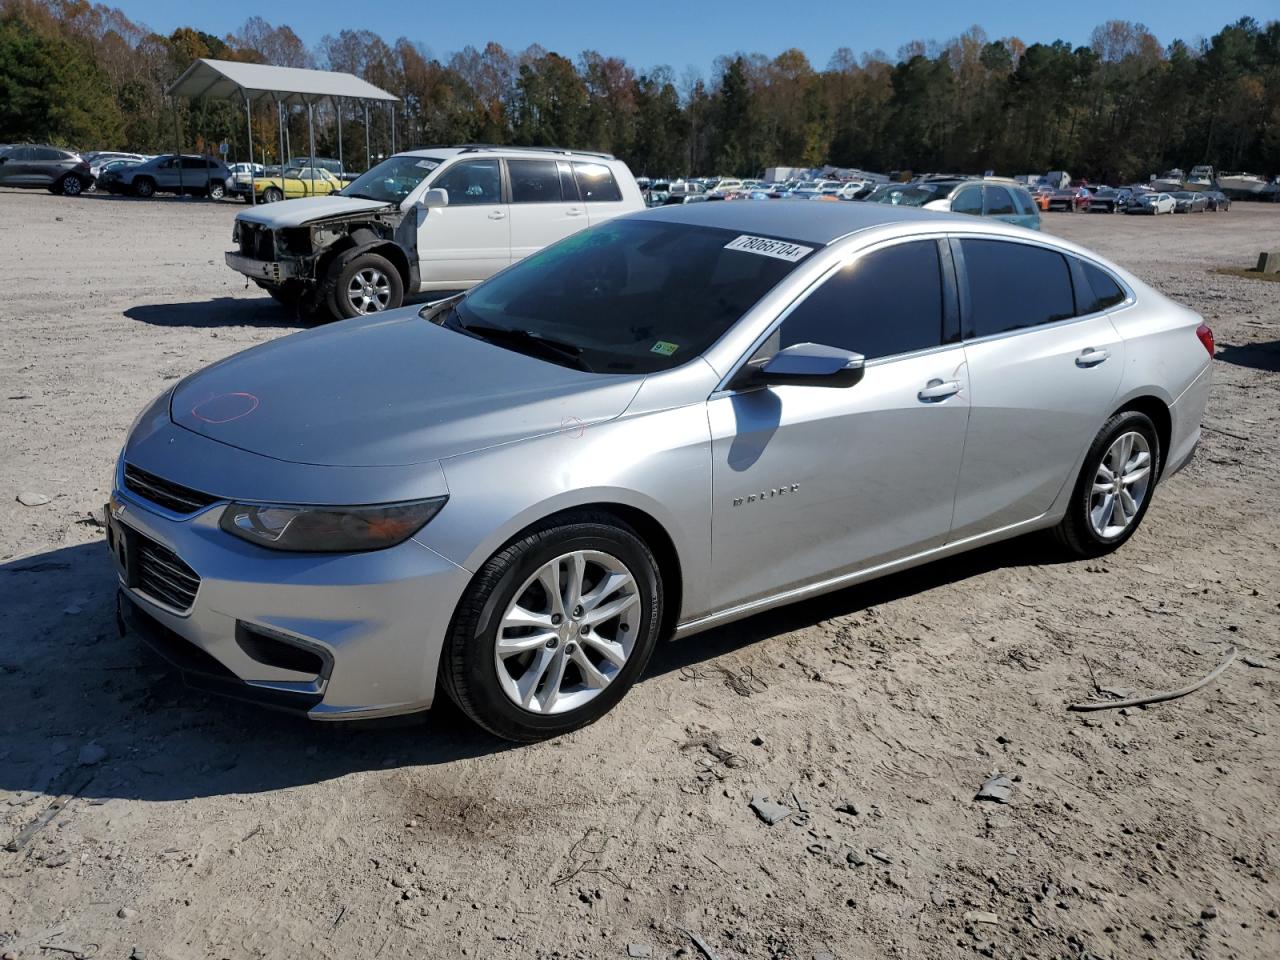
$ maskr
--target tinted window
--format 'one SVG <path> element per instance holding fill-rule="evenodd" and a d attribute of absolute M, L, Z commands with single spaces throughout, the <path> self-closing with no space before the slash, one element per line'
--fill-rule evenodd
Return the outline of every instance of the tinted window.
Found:
<path fill-rule="evenodd" d="M 1126 298 L 1126 294 L 1120 286 L 1107 272 L 1092 264 L 1082 261 L 1083 270 L 1089 289 L 1082 294 L 1080 313 L 1085 314 L 1100 312 L 1123 302 Z"/>
<path fill-rule="evenodd" d="M 14 149 L 9 152 L 8 156 L 11 161 L 30 161 L 34 159 L 35 153 L 33 149 L 28 147 L 20 147 Z"/>
<path fill-rule="evenodd" d="M 63 152 L 56 149 L 45 147 L 38 147 L 34 149 L 34 159 L 41 161 L 61 161 L 67 158 Z"/>
<path fill-rule="evenodd" d="M 495 159 L 462 162 L 448 169 L 432 184 L 432 188 L 442 188 L 448 191 L 449 205 L 490 204 L 501 202 L 499 161 Z"/>
<path fill-rule="evenodd" d="M 181 165 L 182 169 L 194 169 L 203 170 L 208 168 L 208 162 L 201 158 L 185 157 L 181 161 Z"/>
<path fill-rule="evenodd" d="M 596 373 L 647 373 L 678 366 L 701 354 L 810 254 L 794 262 L 728 246 L 739 232 L 641 219 L 622 219 L 585 230 L 527 257 L 468 293 L 445 323 L 471 325 L 475 336 L 484 337 L 481 325 L 523 331 L 564 344 L 581 365 Z M 510 337 L 494 336 L 497 345 L 519 347 Z"/>
<path fill-rule="evenodd" d="M 563 200 L 561 182 L 556 160 L 508 160 L 513 203 L 532 203 L 559 202 Z"/>
<path fill-rule="evenodd" d="M 1075 315 L 1073 290 L 1066 259 L 1058 252 L 1025 244 L 987 240 L 961 240 L 968 283 L 970 308 L 965 324 L 968 337 L 980 337 L 1069 318 Z"/>
<path fill-rule="evenodd" d="M 983 204 L 982 191 L 980 187 L 969 187 L 959 191 L 952 201 L 952 212 L 981 216 L 983 212 Z"/>
<path fill-rule="evenodd" d="M 587 202 L 622 201 L 621 192 L 609 168 L 601 164 L 574 163 L 573 167 L 582 198 Z"/>
<path fill-rule="evenodd" d="M 984 215 L 993 216 L 1011 216 L 1015 214 L 1014 204 L 1008 190 L 1002 186 L 987 185 L 983 189 L 986 207 Z"/>
<path fill-rule="evenodd" d="M 1030 195 L 1027 191 L 1020 189 L 1011 189 L 1010 191 L 1018 208 L 1018 212 L 1025 216 L 1034 216 L 1036 213 L 1035 205 Z"/>
<path fill-rule="evenodd" d="M 862 354 L 869 360 L 940 345 L 943 297 L 937 246 L 933 240 L 900 244 L 868 254 L 824 282 L 783 321 L 779 348 L 809 342 L 842 348 Z"/>

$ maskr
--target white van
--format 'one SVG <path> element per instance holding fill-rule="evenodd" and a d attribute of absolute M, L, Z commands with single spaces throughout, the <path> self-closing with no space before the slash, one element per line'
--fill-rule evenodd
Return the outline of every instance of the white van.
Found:
<path fill-rule="evenodd" d="M 278 300 L 308 315 L 350 317 L 400 307 L 407 293 L 467 289 L 514 262 L 591 225 L 644 208 L 644 199 L 628 167 L 610 155 L 546 148 L 463 146 L 412 151 L 387 158 L 334 195 L 255 207 L 238 215 L 233 235 L 237 248 L 226 253 L 226 264 L 256 282 Z"/>

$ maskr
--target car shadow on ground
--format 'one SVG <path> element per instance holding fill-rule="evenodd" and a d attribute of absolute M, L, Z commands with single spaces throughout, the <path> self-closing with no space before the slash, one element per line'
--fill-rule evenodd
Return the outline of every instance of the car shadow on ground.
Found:
<path fill-rule="evenodd" d="M 1216 360 L 1241 366 L 1271 372 L 1280 372 L 1280 340 L 1268 342 L 1239 345 L 1224 345 L 1215 357 Z"/>
<path fill-rule="evenodd" d="M 264 295 L 256 298 L 221 297 L 193 302 L 137 305 L 124 310 L 123 315 L 132 320 L 157 326 L 170 327 L 182 326 L 204 328 L 243 326 L 295 328 L 309 326 L 307 322 L 297 317 L 270 297 Z"/>
<path fill-rule="evenodd" d="M 104 542 L 98 541 L 20 557 L 0 564 L 0 674 L 5 706 L 0 723 L 0 789 L 17 793 L 20 801 L 71 792 L 88 799 L 180 800 L 213 795 L 257 793 L 379 769 L 434 765 L 499 753 L 514 747 L 473 727 L 441 693 L 429 714 L 384 724 L 322 724 L 184 688 L 179 676 L 131 635 L 120 637 L 115 624 L 115 581 Z M 776 610 L 677 642 L 661 642 L 643 681 L 736 651 L 771 637 L 1002 567 L 1053 562 L 1055 555 L 1030 538 L 995 546 Z"/>

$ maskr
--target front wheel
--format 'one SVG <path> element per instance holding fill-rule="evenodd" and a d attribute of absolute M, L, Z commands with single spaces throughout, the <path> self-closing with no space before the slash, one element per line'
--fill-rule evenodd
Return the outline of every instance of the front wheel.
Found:
<path fill-rule="evenodd" d="M 269 203 L 274 203 L 284 200 L 283 192 L 279 189 L 274 187 L 268 187 L 263 193 L 263 201 Z"/>
<path fill-rule="evenodd" d="M 404 294 L 403 284 L 399 272 L 386 258 L 374 253 L 365 253 L 345 262 L 337 260 L 329 270 L 329 292 L 327 297 L 334 315 L 340 318 L 350 318 L 384 311 L 402 306 Z"/>
<path fill-rule="evenodd" d="M 482 567 L 461 600 L 442 655 L 441 672 L 446 692 L 473 721 L 496 735 L 516 742 L 529 742 L 563 734 L 595 722 L 616 704 L 644 671 L 657 641 L 663 601 L 662 582 L 652 553 L 632 529 L 610 515 L 584 513 L 550 520 L 499 552 Z"/>
<path fill-rule="evenodd" d="M 1150 418 L 1138 411 L 1123 411 L 1110 418 L 1096 437 L 1087 454 L 1066 512 L 1055 531 L 1059 540 L 1071 552 L 1080 557 L 1097 557 L 1115 550 L 1133 535 L 1146 513 L 1162 462 L 1159 436 Z"/>
<path fill-rule="evenodd" d="M 59 182 L 58 187 L 60 192 L 66 196 L 78 196 L 83 192 L 84 184 L 81 179 L 73 174 L 66 174 Z"/>
<path fill-rule="evenodd" d="M 211 182 L 208 188 L 207 195 L 210 200 L 222 200 L 225 196 L 226 192 L 224 183 Z"/>

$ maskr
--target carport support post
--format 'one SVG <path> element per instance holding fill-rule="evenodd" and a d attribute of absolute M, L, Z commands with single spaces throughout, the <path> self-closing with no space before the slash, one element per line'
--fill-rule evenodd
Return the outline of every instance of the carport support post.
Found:
<path fill-rule="evenodd" d="M 249 146 L 248 150 L 250 171 L 251 204 L 256 203 L 256 192 L 254 182 L 254 158 L 252 138 L 252 125 L 251 100 L 247 94 L 245 100 L 247 120 L 248 136 L 248 142 Z"/>
<path fill-rule="evenodd" d="M 283 175 L 285 160 L 285 136 L 284 113 L 283 105 L 278 96 L 276 97 L 279 140 L 279 162 L 281 182 L 281 186 L 283 190 Z"/>
<path fill-rule="evenodd" d="M 366 172 L 372 167 L 370 146 L 369 107 L 368 101 L 363 101 L 364 115 L 364 122 L 366 154 Z"/>
<path fill-rule="evenodd" d="M 390 116 L 390 155 L 394 155 L 396 151 L 395 143 L 396 141 L 396 126 L 395 122 L 396 114 L 396 109 L 393 102 L 388 104 Z"/>
<path fill-rule="evenodd" d="M 345 172 L 345 167 L 343 159 L 342 124 L 342 117 L 341 100 L 336 98 L 330 98 L 335 110 L 337 121 L 337 134 L 338 156 L 341 172 Z"/>
<path fill-rule="evenodd" d="M 179 199 L 184 198 L 185 194 L 182 163 L 180 128 L 179 120 L 178 99 L 175 95 L 173 99 L 175 137 L 175 161 L 177 165 L 179 186 Z"/>
<path fill-rule="evenodd" d="M 309 151 L 310 151 L 309 166 L 311 181 L 311 192 L 314 197 L 315 193 L 315 146 L 313 122 L 313 104 L 309 99 L 307 103 L 308 117 Z"/>

